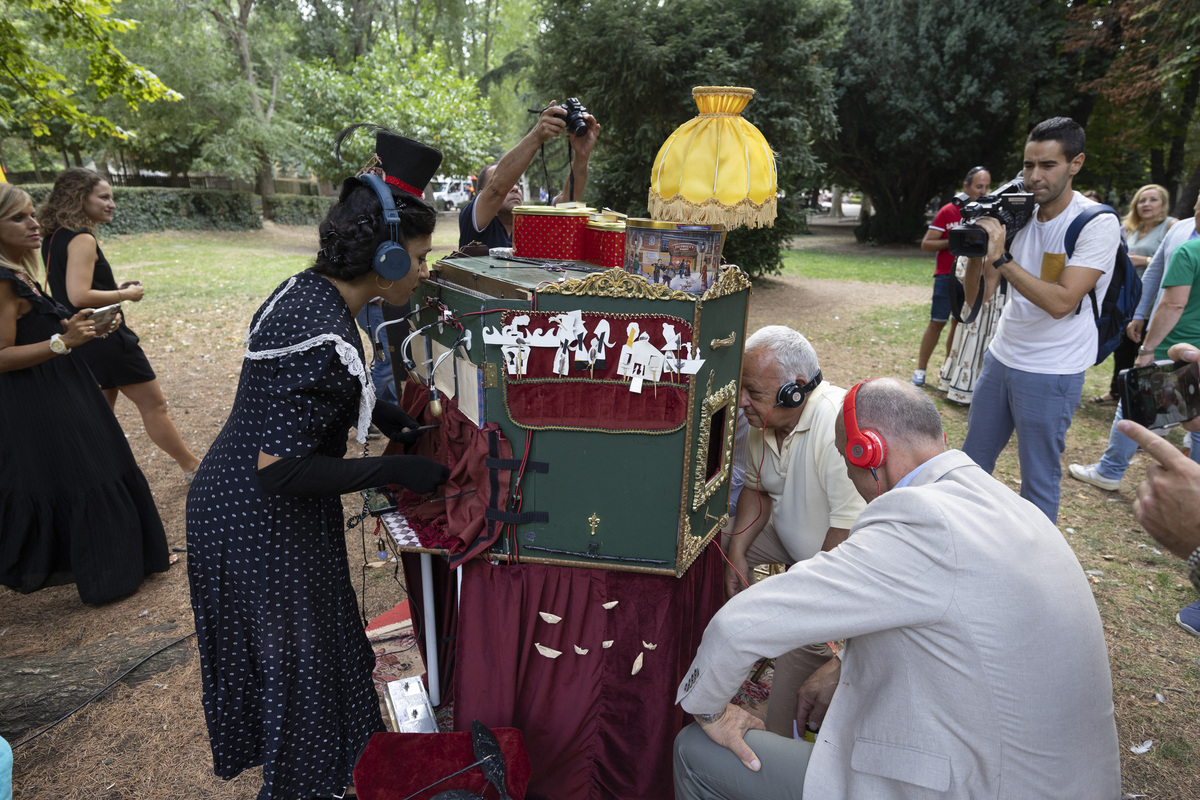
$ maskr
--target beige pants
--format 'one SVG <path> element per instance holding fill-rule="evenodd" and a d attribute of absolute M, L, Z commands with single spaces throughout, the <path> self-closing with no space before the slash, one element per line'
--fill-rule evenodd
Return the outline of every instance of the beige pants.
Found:
<path fill-rule="evenodd" d="M 792 737 L 797 705 L 797 694 L 802 684 L 815 671 L 835 655 L 826 642 L 806 645 L 783 654 L 775 658 L 774 674 L 768 703 L 765 723 L 767 731 L 788 738 Z M 753 569 L 760 564 L 780 563 L 787 567 L 792 566 L 793 560 L 781 541 L 772 523 L 768 522 L 747 551 L 747 565 L 751 572 L 746 578 L 753 580 Z"/>

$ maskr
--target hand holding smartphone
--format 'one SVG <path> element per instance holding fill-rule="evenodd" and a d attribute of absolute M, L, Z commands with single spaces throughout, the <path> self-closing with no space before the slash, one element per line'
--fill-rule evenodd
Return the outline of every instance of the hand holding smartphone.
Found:
<path fill-rule="evenodd" d="M 114 326 L 113 324 L 117 315 L 121 309 L 121 303 L 115 303 L 94 310 L 89 318 L 95 323 L 97 335 L 103 335 L 109 333 Z"/>
<path fill-rule="evenodd" d="M 1160 360 L 1146 366 L 1131 368 L 1120 373 L 1123 410 L 1124 417 L 1151 429 L 1170 427 L 1200 416 L 1200 364 L 1192 362 Z"/>

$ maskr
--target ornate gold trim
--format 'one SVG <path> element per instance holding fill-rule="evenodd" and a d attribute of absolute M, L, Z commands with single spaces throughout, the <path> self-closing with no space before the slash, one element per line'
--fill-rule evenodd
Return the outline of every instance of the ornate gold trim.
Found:
<path fill-rule="evenodd" d="M 658 575 L 680 577 L 683 573 L 670 567 L 654 567 L 616 562 L 604 561 L 603 558 L 574 560 L 570 559 L 536 556 L 522 553 L 516 559 L 506 553 L 488 553 L 498 561 L 509 563 L 519 562 L 519 564 L 539 564 L 551 566 L 597 569 L 612 571 L 633 572 Z"/>
<path fill-rule="evenodd" d="M 756 92 L 755 89 L 747 87 L 725 86 L 710 86 L 697 86 L 693 87 L 692 92 L 694 98 L 700 95 L 721 95 L 740 96 L 752 99 Z"/>
<path fill-rule="evenodd" d="M 702 405 L 694 471 L 692 511 L 697 511 L 728 480 L 730 473 L 736 424 L 737 381 L 732 381 L 717 391 L 706 396 Z M 721 409 L 726 409 L 726 421 L 721 444 L 721 465 L 716 475 L 707 481 L 705 476 L 711 445 L 711 425 L 713 416 Z"/>
<path fill-rule="evenodd" d="M 540 294 L 581 295 L 620 298 L 661 300 L 682 300 L 695 303 L 697 298 L 685 292 L 674 290 L 662 284 L 652 284 L 643 278 L 631 274 L 620 268 L 612 268 L 601 273 L 596 273 L 582 279 L 569 279 L 562 282 L 548 285 L 538 290 Z"/>
<path fill-rule="evenodd" d="M 745 290 L 750 290 L 752 285 L 745 273 L 737 265 L 723 265 L 720 269 L 720 275 L 700 298 L 702 302 L 736 293 Z"/>
<path fill-rule="evenodd" d="M 733 331 L 729 336 L 722 339 L 717 339 L 715 338 L 710 341 L 710 349 L 716 350 L 716 349 L 733 345 L 737 339 L 736 331 Z"/>

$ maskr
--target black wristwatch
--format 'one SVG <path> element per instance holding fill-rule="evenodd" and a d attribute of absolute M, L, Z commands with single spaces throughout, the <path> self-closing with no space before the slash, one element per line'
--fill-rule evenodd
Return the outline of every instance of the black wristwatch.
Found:
<path fill-rule="evenodd" d="M 1000 269 L 1005 264 L 1014 260 L 1012 254 L 1006 251 L 1003 255 L 994 261 L 992 265 L 995 269 Z"/>

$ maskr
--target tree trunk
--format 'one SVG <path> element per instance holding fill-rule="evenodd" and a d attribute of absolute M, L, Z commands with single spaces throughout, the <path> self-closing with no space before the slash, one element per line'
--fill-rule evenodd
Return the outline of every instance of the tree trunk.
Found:
<path fill-rule="evenodd" d="M 52 655 L 0 659 L 0 695 L 6 699 L 0 706 L 0 734 L 12 742 L 64 716 L 142 659 L 185 633 L 174 624 L 165 623 L 143 627 L 124 635 L 113 635 L 87 646 L 63 650 Z M 195 641 L 182 641 L 159 654 L 131 673 L 124 681 L 128 685 L 136 685 L 172 667 L 188 662 L 197 653 Z"/>
<path fill-rule="evenodd" d="M 28 144 L 31 161 L 32 161 L 35 175 L 35 179 L 37 183 L 42 183 L 43 180 L 38 163 L 38 155 L 36 147 L 33 140 L 29 140 Z"/>
<path fill-rule="evenodd" d="M 1175 134 L 1171 139 L 1166 168 L 1166 176 L 1169 182 L 1164 184 L 1172 197 L 1176 197 L 1178 187 L 1184 168 L 1184 153 L 1187 140 L 1187 135 L 1200 91 L 1200 65 L 1192 68 L 1191 76 L 1188 80 L 1178 107 L 1178 120 Z"/>
<path fill-rule="evenodd" d="M 1195 214 L 1195 207 L 1200 191 L 1200 165 L 1198 165 L 1181 191 L 1179 199 L 1174 208 L 1172 215 L 1180 219 L 1185 219 Z"/>
<path fill-rule="evenodd" d="M 273 170 L 273 166 L 268 158 L 264 155 L 260 155 L 258 171 L 256 175 L 256 188 L 259 195 L 264 197 L 276 194 Z"/>
<path fill-rule="evenodd" d="M 841 187 L 835 184 L 831 189 L 830 210 L 830 215 L 836 219 L 844 219 L 844 214 L 842 208 L 842 202 L 843 192 Z"/>

